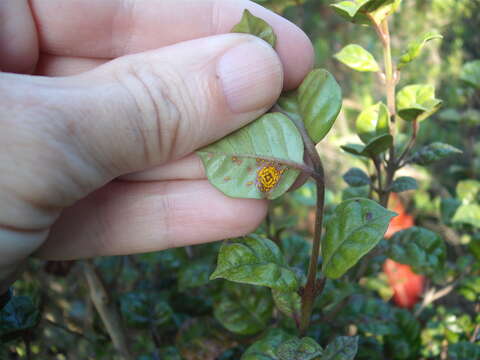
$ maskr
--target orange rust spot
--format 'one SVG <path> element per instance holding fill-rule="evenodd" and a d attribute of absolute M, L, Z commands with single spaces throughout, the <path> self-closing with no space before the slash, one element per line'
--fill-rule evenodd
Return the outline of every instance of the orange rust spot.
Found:
<path fill-rule="evenodd" d="M 280 169 L 275 166 L 275 163 L 268 162 L 258 170 L 257 175 L 257 186 L 260 191 L 264 193 L 271 191 L 279 182 L 283 173 L 284 173 L 285 169 Z"/>
<path fill-rule="evenodd" d="M 224 181 L 226 182 L 231 180 L 231 177 L 227 176 L 228 177 L 224 177 Z"/>
<path fill-rule="evenodd" d="M 251 186 L 254 184 L 252 183 L 254 182 L 250 181 L 246 183 L 247 186 Z"/>
<path fill-rule="evenodd" d="M 251 168 L 250 166 L 246 168 L 246 170 L 247 172 L 251 172 L 253 170 L 252 167 Z"/>

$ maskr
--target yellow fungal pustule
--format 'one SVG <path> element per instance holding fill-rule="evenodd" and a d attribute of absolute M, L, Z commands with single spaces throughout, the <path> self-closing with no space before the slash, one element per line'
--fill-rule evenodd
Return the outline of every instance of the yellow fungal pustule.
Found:
<path fill-rule="evenodd" d="M 280 169 L 276 167 L 274 163 L 267 163 L 269 162 L 263 164 L 258 170 L 256 179 L 257 181 L 257 186 L 260 191 L 264 193 L 271 191 L 279 182 L 283 173 L 286 169 Z"/>

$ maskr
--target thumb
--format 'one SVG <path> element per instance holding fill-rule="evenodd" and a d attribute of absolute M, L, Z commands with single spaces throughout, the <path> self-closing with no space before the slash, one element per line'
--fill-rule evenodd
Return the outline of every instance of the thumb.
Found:
<path fill-rule="evenodd" d="M 229 34 L 189 41 L 153 51 L 122 57 L 82 75 L 64 79 L 69 90 L 59 100 L 68 113 L 64 120 L 77 145 L 85 152 L 111 176 L 116 176 L 180 158 L 193 151 L 218 139 L 250 122 L 270 108 L 281 92 L 283 81 L 282 65 L 274 50 L 265 42 L 249 35 Z"/>

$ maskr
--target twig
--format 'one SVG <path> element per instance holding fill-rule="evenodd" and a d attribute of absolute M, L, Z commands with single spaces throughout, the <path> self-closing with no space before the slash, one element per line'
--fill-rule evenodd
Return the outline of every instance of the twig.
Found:
<path fill-rule="evenodd" d="M 426 291 L 421 304 L 419 308 L 415 311 L 414 316 L 419 317 L 421 313 L 425 310 L 425 308 L 442 297 L 447 296 L 450 292 L 454 290 L 455 288 L 464 277 L 467 273 L 462 273 L 458 278 L 448 285 L 438 290 L 436 290 L 433 288 Z"/>
<path fill-rule="evenodd" d="M 55 322 L 48 319 L 44 319 L 45 322 L 50 325 L 61 329 L 73 335 L 80 337 L 84 339 L 92 344 L 94 344 L 94 340 L 91 339 L 84 334 L 78 331 L 75 331 L 61 324 Z"/>
<path fill-rule="evenodd" d="M 407 145 L 406 146 L 404 150 L 398 159 L 396 163 L 396 168 L 400 168 L 406 165 L 407 162 L 403 161 L 407 155 L 409 155 L 415 144 L 419 128 L 419 124 L 417 120 L 415 118 L 412 123 L 412 134 Z"/>
<path fill-rule="evenodd" d="M 275 105 L 272 110 L 280 112 L 289 118 L 296 126 L 302 136 L 307 154 L 314 167 L 314 175 L 311 176 L 316 180 L 317 197 L 316 210 L 315 229 L 307 277 L 307 281 L 302 296 L 302 306 L 300 322 L 300 335 L 303 336 L 308 329 L 315 299 L 321 292 L 325 279 L 320 279 L 318 283 L 316 277 L 317 277 L 318 259 L 320 251 L 322 231 L 325 197 L 324 171 L 322 162 L 314 144 L 307 132 L 302 122 L 297 121 L 290 116 L 279 105 Z"/>
<path fill-rule="evenodd" d="M 475 343 L 476 342 L 478 337 L 480 334 L 480 323 L 478 323 L 475 328 L 469 340 L 470 340 L 471 343 Z M 477 303 L 475 307 L 475 311 L 476 313 L 480 313 L 480 302 L 478 303 Z"/>
<path fill-rule="evenodd" d="M 111 339 L 115 348 L 125 360 L 133 360 L 134 358 L 131 354 L 128 345 L 127 336 L 122 324 L 120 315 L 112 302 L 101 278 L 95 267 L 91 261 L 88 260 L 83 262 L 83 271 L 87 281 L 90 292 L 90 296 Z"/>

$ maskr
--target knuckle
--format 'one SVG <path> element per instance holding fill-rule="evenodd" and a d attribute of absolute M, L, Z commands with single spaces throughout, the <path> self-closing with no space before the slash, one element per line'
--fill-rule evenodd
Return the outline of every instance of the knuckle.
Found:
<path fill-rule="evenodd" d="M 183 135 L 190 132 L 190 119 L 196 118 L 199 114 L 199 108 L 193 96 L 189 85 L 173 66 L 167 63 L 162 64 L 158 69 L 150 64 L 142 62 L 138 63 L 130 62 L 127 66 L 127 70 L 122 74 L 120 82 L 135 106 L 136 114 L 132 118 L 135 127 L 143 143 L 143 153 L 148 163 L 168 160 L 179 155 L 178 139 Z"/>

